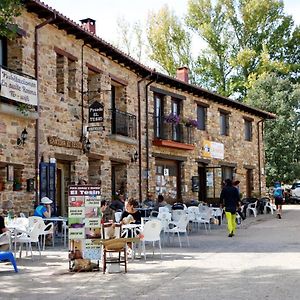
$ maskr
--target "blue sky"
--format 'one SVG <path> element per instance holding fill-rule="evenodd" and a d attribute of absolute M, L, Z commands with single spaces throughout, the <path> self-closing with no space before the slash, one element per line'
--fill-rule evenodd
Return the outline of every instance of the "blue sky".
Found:
<path fill-rule="evenodd" d="M 86 0 L 82 1 L 76 0 L 43 0 L 46 4 L 62 13 L 66 16 L 77 22 L 81 19 L 89 17 L 96 20 L 96 25 L 97 35 L 110 42 L 117 40 L 117 27 L 116 23 L 118 17 L 123 17 L 131 22 L 141 20 L 146 20 L 147 16 L 149 10 L 156 10 L 166 4 L 175 11 L 177 15 L 181 16 L 185 14 L 188 0 Z M 300 24 L 300 0 L 284 0 L 285 8 L 286 13 L 293 15 L 296 24 Z"/>

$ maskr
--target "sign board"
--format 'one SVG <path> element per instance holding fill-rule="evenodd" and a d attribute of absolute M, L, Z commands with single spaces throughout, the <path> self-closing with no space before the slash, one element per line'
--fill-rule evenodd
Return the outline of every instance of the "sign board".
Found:
<path fill-rule="evenodd" d="M 87 128 L 88 133 L 89 132 L 98 131 L 104 131 L 105 129 L 105 127 L 103 126 L 90 126 L 88 127 Z"/>
<path fill-rule="evenodd" d="M 205 140 L 203 141 L 202 156 L 206 158 L 211 158 L 224 159 L 224 144 L 216 142 L 208 141 L 209 140 Z"/>
<path fill-rule="evenodd" d="M 69 245 L 70 257 L 87 259 L 92 260 L 101 260 L 101 220 L 102 216 L 101 209 L 101 186 L 79 185 L 76 186 L 69 186 L 68 201 Z"/>
<path fill-rule="evenodd" d="M 36 106 L 38 101 L 37 92 L 37 80 L 23 76 L 17 74 L 4 69 L 0 67 L 0 86 L 1 84 L 0 96 L 19 102 L 30 105 Z"/>
<path fill-rule="evenodd" d="M 89 107 L 89 123 L 93 123 L 102 122 L 104 121 L 104 105 L 97 101 L 94 101 Z"/>

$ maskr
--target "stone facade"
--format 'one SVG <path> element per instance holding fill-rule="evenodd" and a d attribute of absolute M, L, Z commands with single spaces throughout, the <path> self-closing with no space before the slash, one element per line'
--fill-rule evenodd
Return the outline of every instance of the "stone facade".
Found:
<path fill-rule="evenodd" d="M 35 177 L 36 167 L 35 162 L 38 153 L 38 162 L 56 161 L 56 175 L 55 180 L 57 213 L 66 215 L 67 211 L 66 193 L 68 184 L 76 184 L 81 178 L 92 184 L 101 184 L 103 198 L 110 199 L 119 189 L 130 197 L 145 199 L 147 191 L 162 192 L 157 186 L 157 160 L 164 160 L 177 163 L 177 179 L 173 178 L 173 184 L 180 190 L 176 196 L 169 195 L 170 200 L 175 200 L 179 196 L 185 201 L 198 198 L 198 192 L 192 192 L 192 176 L 198 176 L 198 166 L 204 162 L 206 167 L 219 167 L 229 165 L 233 169 L 233 176 L 241 181 L 241 190 L 246 196 L 246 183 L 247 169 L 253 170 L 253 186 L 251 193 L 265 190 L 265 180 L 263 172 L 259 171 L 259 162 L 263 168 L 263 142 L 258 131 L 261 126 L 262 115 L 255 111 L 236 107 L 230 100 L 214 101 L 211 97 L 199 96 L 181 88 L 182 84 L 175 80 L 168 84 L 152 82 L 146 94 L 145 87 L 150 83 L 128 64 L 122 62 L 122 52 L 119 61 L 112 59 L 107 50 L 97 51 L 94 47 L 55 25 L 48 24 L 38 30 L 38 52 L 34 52 L 35 38 L 35 27 L 43 21 L 36 14 L 25 11 L 16 19 L 17 23 L 27 34 L 8 43 L 8 67 L 19 72 L 35 76 L 36 54 L 38 61 L 39 127 L 37 137 L 36 132 L 36 114 L 31 112 L 27 116 L 20 113 L 13 102 L 5 101 L 0 103 L 0 178 L 6 182 L 0 197 L 1 205 L 5 208 L 10 205 L 18 212 L 32 213 L 36 195 L 35 191 L 26 191 L 26 179 L 35 178 L 36 192 L 41 192 L 39 186 L 41 179 Z M 190 129 L 196 139 L 187 149 L 174 145 L 162 146 L 155 143 L 155 130 L 153 118 L 155 114 L 155 92 L 151 91 L 151 87 L 159 89 L 164 98 L 164 114 L 171 113 L 171 101 L 177 94 L 181 102 L 181 115 L 187 118 L 197 119 L 197 103 L 206 104 L 207 130 Z M 224 144 L 224 159 L 203 158 L 203 143 L 207 140 Z M 96 100 L 104 104 L 104 123 L 88 123 L 89 106 Z M 219 109 L 230 111 L 230 136 L 220 136 Z M 15 176 L 22 180 L 22 190 L 13 192 L 13 183 L 7 181 L 6 171 L 8 165 L 14 165 Z M 253 136 L 251 141 L 244 141 L 244 117 L 253 120 Z M 24 145 L 18 146 L 15 142 L 25 127 L 29 135 Z M 125 130 L 126 134 L 115 134 L 113 127 L 116 112 L 116 124 Z M 103 126 L 105 130 L 86 133 L 87 126 Z M 91 142 L 91 152 L 83 151 L 83 137 Z M 139 154 L 138 161 L 132 159 L 135 152 Z M 82 30 L 85 35 L 89 34 L 72 23 L 76 30 Z M 125 123 L 119 124 L 124 116 Z M 112 94 L 115 102 L 112 107 Z M 141 130 L 141 136 L 139 136 L 139 123 Z M 140 108 L 141 113 L 140 118 L 138 112 Z M 258 152 L 258 138 L 260 147 Z M 146 116 L 148 111 L 148 123 Z"/>

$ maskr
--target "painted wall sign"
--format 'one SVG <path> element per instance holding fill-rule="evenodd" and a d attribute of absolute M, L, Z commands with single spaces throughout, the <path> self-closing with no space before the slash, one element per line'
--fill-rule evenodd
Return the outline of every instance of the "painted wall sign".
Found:
<path fill-rule="evenodd" d="M 48 139 L 48 143 L 51 145 L 61 147 L 69 148 L 82 149 L 82 143 L 78 141 L 73 141 L 65 140 L 55 136 L 49 136 Z"/>
<path fill-rule="evenodd" d="M 89 107 L 89 123 L 103 122 L 104 118 L 104 105 L 97 101 L 94 101 Z"/>
<path fill-rule="evenodd" d="M 211 158 L 224 159 L 224 144 L 216 142 L 208 141 L 209 140 L 205 140 L 203 141 L 202 156 L 206 158 Z"/>
<path fill-rule="evenodd" d="M 30 105 L 36 106 L 38 101 L 37 94 L 37 80 L 16 74 L 0 67 L 0 83 L 1 87 L 0 94 L 1 96 L 12 100 Z"/>

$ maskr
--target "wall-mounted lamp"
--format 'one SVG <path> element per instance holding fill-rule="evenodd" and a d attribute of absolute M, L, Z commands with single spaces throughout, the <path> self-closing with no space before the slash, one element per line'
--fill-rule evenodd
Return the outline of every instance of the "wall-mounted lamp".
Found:
<path fill-rule="evenodd" d="M 24 145 L 26 140 L 28 136 L 28 133 L 25 127 L 21 134 L 20 138 L 17 139 L 17 143 L 18 147 L 20 145 Z"/>
<path fill-rule="evenodd" d="M 132 154 L 131 159 L 132 164 L 133 163 L 137 162 L 138 158 L 138 153 L 136 150 L 134 154 Z"/>
<path fill-rule="evenodd" d="M 83 136 L 82 141 L 83 149 L 83 153 L 89 153 L 91 149 L 91 144 L 87 136 Z"/>

